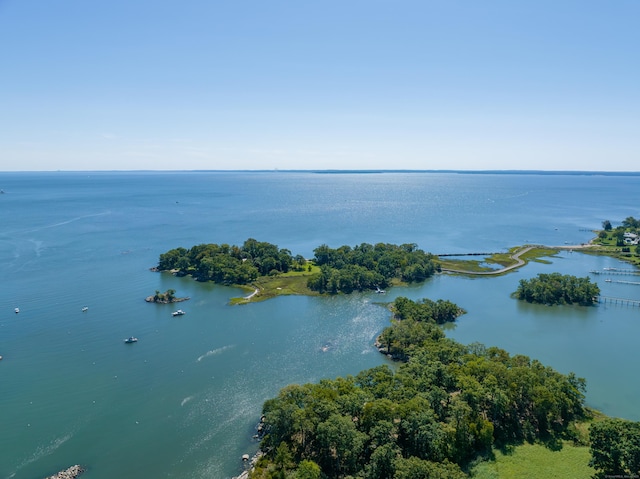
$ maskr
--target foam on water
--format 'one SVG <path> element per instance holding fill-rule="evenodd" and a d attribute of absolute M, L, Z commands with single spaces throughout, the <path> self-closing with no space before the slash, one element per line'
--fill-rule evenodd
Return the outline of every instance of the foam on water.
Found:
<path fill-rule="evenodd" d="M 198 357 L 196 361 L 199 362 L 206 358 L 214 355 L 218 355 L 227 350 L 233 348 L 233 345 L 228 345 L 208 351 L 202 355 Z"/>

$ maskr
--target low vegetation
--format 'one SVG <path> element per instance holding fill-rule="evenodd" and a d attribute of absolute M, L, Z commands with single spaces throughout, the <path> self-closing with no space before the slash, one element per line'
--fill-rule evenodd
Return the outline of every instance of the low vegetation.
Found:
<path fill-rule="evenodd" d="M 516 478 L 539 479 L 588 479 L 594 477 L 595 469 L 589 466 L 590 456 L 589 446 L 576 446 L 570 441 L 564 441 L 561 449 L 555 450 L 540 444 L 533 444 L 525 443 L 505 452 L 495 449 L 493 460 L 481 462 L 471 470 L 471 478 L 476 479 L 509 479 Z"/>
<path fill-rule="evenodd" d="M 481 260 L 465 259 L 445 257 L 438 257 L 438 263 L 442 269 L 456 272 L 487 273 L 519 264 L 513 257 L 523 247 L 514 247 L 505 253 L 497 253 L 487 256 L 483 256 Z M 549 263 L 549 261 L 542 258 L 555 255 L 558 251 L 557 249 L 542 247 L 533 247 L 519 256 L 519 257 L 525 264 L 531 261 L 542 263 Z"/>

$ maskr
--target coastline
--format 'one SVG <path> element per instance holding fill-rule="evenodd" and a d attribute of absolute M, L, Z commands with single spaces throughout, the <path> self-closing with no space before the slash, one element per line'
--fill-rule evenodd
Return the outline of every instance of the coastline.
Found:
<path fill-rule="evenodd" d="M 240 475 L 232 477 L 231 479 L 248 479 L 250 473 L 254 470 L 257 463 L 260 458 L 265 454 L 260 449 L 249 459 L 247 459 L 246 456 L 242 459 L 249 462 L 245 469 Z"/>

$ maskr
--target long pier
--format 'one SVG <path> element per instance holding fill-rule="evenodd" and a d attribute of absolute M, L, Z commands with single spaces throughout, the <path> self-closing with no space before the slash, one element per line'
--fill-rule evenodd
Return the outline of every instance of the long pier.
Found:
<path fill-rule="evenodd" d="M 623 305 L 635 307 L 637 306 L 640 307 L 640 300 L 635 300 L 623 298 L 619 298 L 600 295 L 596 297 L 598 303 L 606 303 Z"/>
<path fill-rule="evenodd" d="M 634 281 L 629 281 L 615 280 L 607 279 L 606 282 L 610 283 L 623 284 L 636 285 L 640 285 L 640 282 Z"/>
<path fill-rule="evenodd" d="M 640 275 L 640 271 L 632 270 L 616 270 L 610 269 L 612 270 L 608 270 L 600 271 L 594 270 L 590 271 L 590 273 L 598 275 Z"/>

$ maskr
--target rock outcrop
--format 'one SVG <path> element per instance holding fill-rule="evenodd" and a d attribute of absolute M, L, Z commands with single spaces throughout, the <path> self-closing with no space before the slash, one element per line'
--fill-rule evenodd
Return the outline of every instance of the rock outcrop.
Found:
<path fill-rule="evenodd" d="M 79 465 L 74 465 L 67 469 L 59 472 L 55 475 L 49 476 L 44 479 L 74 479 L 84 472 L 84 469 Z"/>

